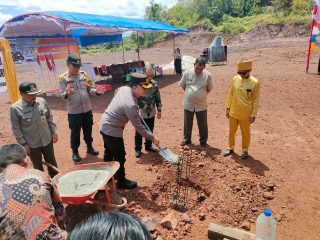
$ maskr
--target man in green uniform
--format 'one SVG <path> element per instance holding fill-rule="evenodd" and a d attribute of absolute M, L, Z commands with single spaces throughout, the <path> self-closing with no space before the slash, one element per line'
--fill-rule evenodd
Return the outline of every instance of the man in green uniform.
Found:
<path fill-rule="evenodd" d="M 53 117 L 50 109 L 45 99 L 36 96 L 42 91 L 37 88 L 36 83 L 28 82 L 22 82 L 19 86 L 19 90 L 22 98 L 10 107 L 10 115 L 13 133 L 18 143 L 23 145 L 33 164 L 34 168 L 39 170 L 44 171 L 42 163 L 42 154 L 45 161 L 57 167 L 57 165 L 54 153 L 53 144 L 58 141 L 57 128 L 53 120 Z M 49 168 L 49 174 L 52 178 L 56 173 L 55 171 Z"/>

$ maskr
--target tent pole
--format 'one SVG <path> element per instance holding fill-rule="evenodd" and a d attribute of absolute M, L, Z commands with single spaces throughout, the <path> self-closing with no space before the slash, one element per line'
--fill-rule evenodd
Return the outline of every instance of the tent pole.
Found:
<path fill-rule="evenodd" d="M 306 73 L 308 73 L 310 60 L 311 48 L 312 38 L 312 34 L 315 21 L 313 18 L 312 23 L 310 34 L 309 42 L 308 51 L 307 62 L 306 69 Z"/>
<path fill-rule="evenodd" d="M 125 63 L 125 57 L 124 52 L 124 48 L 123 37 L 122 40 L 122 51 L 123 59 L 123 63 Z"/>
<path fill-rule="evenodd" d="M 175 43 L 175 35 L 174 33 L 173 40 L 173 56 L 175 60 L 175 48 L 176 50 Z M 173 72 L 174 76 L 176 74 L 175 70 L 175 66 L 174 68 Z"/>
<path fill-rule="evenodd" d="M 176 47 L 175 46 L 175 34 L 173 32 L 173 48 L 174 52 Z"/>
<path fill-rule="evenodd" d="M 139 46 L 140 48 L 139 43 L 139 37 L 138 30 L 136 35 L 137 37 L 137 49 L 138 61 L 138 65 L 140 68 L 140 51 Z"/>
<path fill-rule="evenodd" d="M 64 31 L 65 39 L 68 51 L 68 54 L 70 54 L 70 51 L 69 44 L 67 35 L 66 24 L 64 21 Z"/>

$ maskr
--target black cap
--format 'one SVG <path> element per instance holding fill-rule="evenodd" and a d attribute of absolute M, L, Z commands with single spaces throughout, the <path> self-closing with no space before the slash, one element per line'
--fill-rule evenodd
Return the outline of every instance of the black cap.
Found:
<path fill-rule="evenodd" d="M 20 93 L 23 93 L 31 95 L 40 93 L 41 92 L 43 91 L 41 90 L 39 90 L 36 85 L 35 83 L 29 82 L 23 82 L 19 85 L 19 89 Z"/>
<path fill-rule="evenodd" d="M 68 57 L 66 61 L 69 65 L 70 62 L 73 66 L 77 67 L 81 67 L 82 65 L 81 58 L 78 56 L 73 54 L 69 54 L 71 55 L 68 55 Z"/>
<path fill-rule="evenodd" d="M 150 82 L 146 79 L 148 78 L 147 75 L 140 73 L 133 73 L 132 72 L 131 77 L 130 83 L 134 84 L 138 84 L 142 86 L 143 88 L 148 89 L 152 87 L 152 83 L 151 85 Z"/>

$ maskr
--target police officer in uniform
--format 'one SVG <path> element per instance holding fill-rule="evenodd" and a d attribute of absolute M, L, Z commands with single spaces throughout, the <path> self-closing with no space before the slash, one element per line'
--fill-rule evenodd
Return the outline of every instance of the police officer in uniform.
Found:
<path fill-rule="evenodd" d="M 137 182 L 129 180 L 125 177 L 125 170 L 124 165 L 126 160 L 124 155 L 126 155 L 123 137 L 123 132 L 126 124 L 130 121 L 138 133 L 146 139 L 152 141 L 156 146 L 159 145 L 159 140 L 152 134 L 154 133 L 148 131 L 141 121 L 139 114 L 139 109 L 137 101 L 138 97 L 146 96 L 148 90 L 153 85 L 149 83 L 146 75 L 139 73 L 133 73 L 131 76 L 130 87 L 126 86 L 120 87 L 102 116 L 99 124 L 99 128 L 103 138 L 105 151 L 104 156 L 104 161 L 117 161 L 120 163 L 120 167 L 116 175 L 117 183 L 118 188 L 129 189 L 137 188 Z"/>
<path fill-rule="evenodd" d="M 56 123 L 55 125 L 51 111 L 45 99 L 36 96 L 42 91 L 37 88 L 36 83 L 28 82 L 22 82 L 19 86 L 20 94 L 22 98 L 10 107 L 10 116 L 13 134 L 19 144 L 23 145 L 33 164 L 34 168 L 43 171 L 42 157 L 43 155 L 45 161 L 57 167 L 53 146 L 58 140 Z M 51 177 L 55 176 L 58 173 L 50 168 L 48 170 Z"/>
<path fill-rule="evenodd" d="M 92 109 L 90 101 L 89 94 L 96 95 L 98 96 L 104 93 L 104 89 L 95 89 L 92 87 L 92 83 L 87 73 L 79 70 L 82 64 L 80 57 L 73 54 L 70 54 L 66 60 L 69 71 L 59 76 L 59 88 L 61 91 L 62 97 L 67 100 L 68 116 L 69 127 L 71 131 L 71 138 L 72 158 L 75 163 L 81 161 L 79 154 L 78 149 L 80 145 L 80 132 L 82 127 L 84 137 L 87 147 L 87 153 L 94 155 L 98 155 L 99 153 L 92 145 L 93 140 L 92 135 L 92 130 L 93 120 Z"/>

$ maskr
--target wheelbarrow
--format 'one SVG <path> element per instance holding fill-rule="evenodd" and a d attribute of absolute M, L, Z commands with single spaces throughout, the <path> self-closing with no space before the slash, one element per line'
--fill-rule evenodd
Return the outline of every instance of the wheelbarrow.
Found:
<path fill-rule="evenodd" d="M 160 155 L 166 160 L 172 164 L 178 164 L 181 159 L 181 156 L 178 155 L 173 153 L 169 148 L 165 147 L 164 148 L 159 145 L 157 147 L 159 151 L 158 150 L 159 155 Z M 140 115 L 140 118 L 142 122 L 146 128 L 151 134 L 152 132 L 142 117 Z"/>
<path fill-rule="evenodd" d="M 53 179 L 53 181 L 56 185 L 61 198 L 64 204 L 70 204 L 79 205 L 88 202 L 94 203 L 98 208 L 99 210 L 110 211 L 122 208 L 127 204 L 126 198 L 120 198 L 117 192 L 114 175 L 120 167 L 119 163 L 114 161 L 110 162 L 103 162 L 84 164 L 73 166 L 65 170 L 61 171 L 49 163 L 43 161 L 43 164 L 57 171 L 58 173 Z M 110 189 L 108 182 L 112 179 L 112 188 Z"/>

